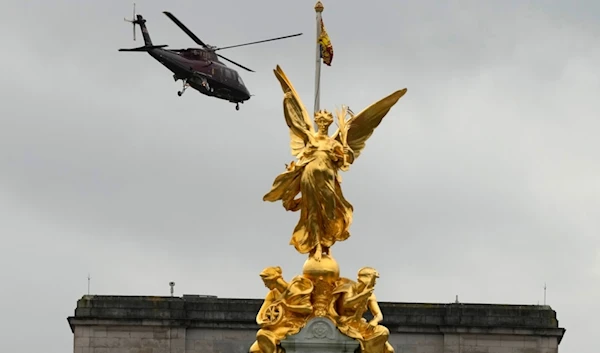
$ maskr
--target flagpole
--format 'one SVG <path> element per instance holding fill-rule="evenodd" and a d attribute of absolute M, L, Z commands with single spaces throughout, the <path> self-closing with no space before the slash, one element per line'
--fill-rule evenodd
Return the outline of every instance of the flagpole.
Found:
<path fill-rule="evenodd" d="M 321 1 L 317 1 L 315 6 L 316 16 L 316 53 L 315 81 L 315 92 L 314 109 L 314 113 L 318 112 L 320 108 L 320 85 L 321 63 L 321 50 L 319 40 L 321 33 L 321 29 L 322 11 L 325 9 Z"/>

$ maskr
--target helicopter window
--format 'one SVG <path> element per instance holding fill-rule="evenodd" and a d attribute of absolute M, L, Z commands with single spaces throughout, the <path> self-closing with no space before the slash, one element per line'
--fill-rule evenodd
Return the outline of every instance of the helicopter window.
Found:
<path fill-rule="evenodd" d="M 188 53 L 188 57 L 191 59 L 204 59 L 205 57 L 204 52 L 200 50 L 190 50 Z"/>
<path fill-rule="evenodd" d="M 244 85 L 244 81 L 243 83 L 241 76 L 238 74 L 236 74 L 238 82 L 242 85 Z"/>

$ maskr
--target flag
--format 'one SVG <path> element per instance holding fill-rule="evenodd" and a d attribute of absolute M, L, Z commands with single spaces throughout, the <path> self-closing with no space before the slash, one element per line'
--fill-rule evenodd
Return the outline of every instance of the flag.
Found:
<path fill-rule="evenodd" d="M 326 30 L 322 18 L 321 21 L 321 32 L 318 41 L 320 48 L 321 57 L 323 61 L 326 65 L 330 66 L 333 58 L 333 48 L 329 37 Z"/>

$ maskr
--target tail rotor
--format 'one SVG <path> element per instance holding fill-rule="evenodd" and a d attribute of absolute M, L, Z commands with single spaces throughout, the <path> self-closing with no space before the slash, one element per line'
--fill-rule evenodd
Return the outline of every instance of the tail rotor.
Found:
<path fill-rule="evenodd" d="M 133 39 L 135 42 L 136 38 L 136 30 L 135 26 L 136 22 L 136 14 L 135 3 L 133 3 L 133 13 L 132 20 L 127 20 L 129 19 L 124 18 L 124 21 L 132 23 L 133 29 Z"/>
<path fill-rule="evenodd" d="M 126 18 L 124 20 L 133 24 L 133 36 L 134 42 L 136 39 L 136 24 L 140 26 L 144 43 L 141 47 L 129 49 L 119 49 L 119 51 L 124 51 L 131 52 L 135 51 L 140 52 L 148 52 L 166 47 L 168 45 L 155 45 L 153 44 L 145 24 L 146 22 L 142 15 L 136 14 L 135 3 L 133 5 L 133 16 L 134 18 L 130 20 Z"/>

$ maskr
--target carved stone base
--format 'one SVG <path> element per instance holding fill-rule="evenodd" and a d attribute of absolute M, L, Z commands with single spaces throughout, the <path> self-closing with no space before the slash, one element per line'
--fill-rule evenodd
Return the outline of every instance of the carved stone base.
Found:
<path fill-rule="evenodd" d="M 281 341 L 281 346 L 285 349 L 286 353 L 353 353 L 359 346 L 359 342 L 342 334 L 331 320 L 321 317 L 315 317 L 309 321 L 300 332 Z"/>

